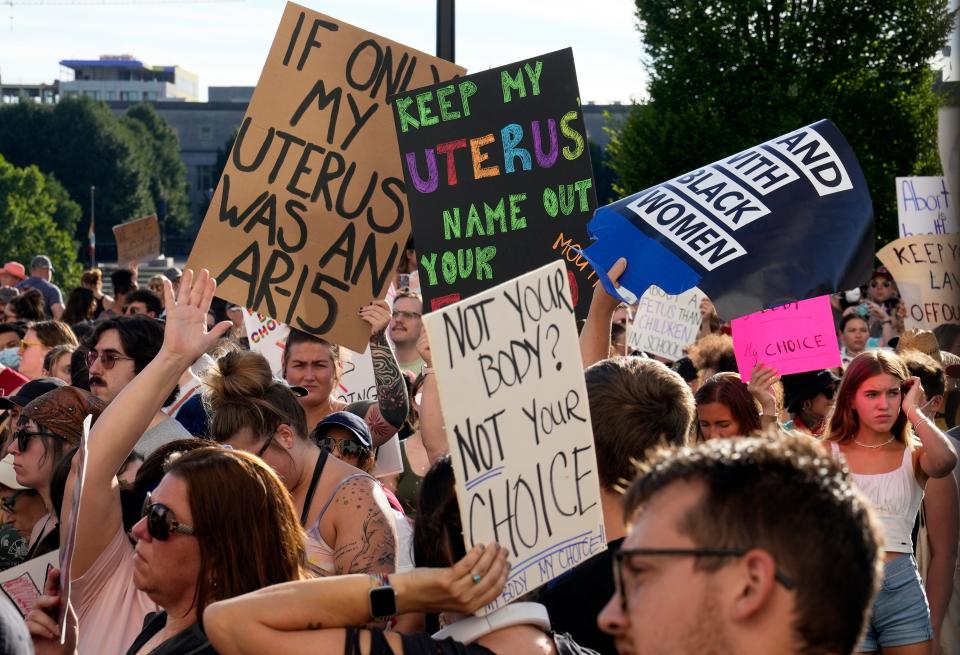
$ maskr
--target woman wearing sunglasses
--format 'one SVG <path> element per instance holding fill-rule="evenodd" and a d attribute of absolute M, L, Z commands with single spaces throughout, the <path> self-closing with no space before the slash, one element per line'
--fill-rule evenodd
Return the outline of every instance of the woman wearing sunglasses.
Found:
<path fill-rule="evenodd" d="M 848 367 L 836 395 L 836 403 L 824 436 L 836 458 L 842 455 L 857 485 L 874 506 L 883 529 L 885 560 L 883 584 L 874 602 L 865 637 L 856 650 L 863 653 L 896 652 L 905 655 L 922 655 L 930 652 L 933 633 L 928 604 L 913 554 L 912 532 L 927 481 L 949 475 L 957 463 L 957 455 L 949 439 L 919 408 L 924 393 L 919 378 L 911 376 L 903 361 L 894 353 L 874 349 L 857 356 Z"/>
<path fill-rule="evenodd" d="M 29 324 L 25 335 L 20 344 L 20 357 L 19 372 L 31 380 L 43 377 L 44 363 L 45 356 L 56 346 L 67 345 L 77 348 L 79 344 L 74 334 L 68 325 L 60 321 L 41 321 Z"/>
<path fill-rule="evenodd" d="M 71 576 L 73 602 L 79 622 L 79 653 L 213 654 L 204 634 L 201 618 L 207 604 L 271 584 L 300 579 L 304 537 L 289 499 L 276 475 L 254 456 L 220 447 L 199 448 L 168 461 L 165 475 L 144 502 L 141 520 L 131 530 L 133 544 L 123 528 L 119 486 L 115 475 L 185 368 L 215 344 L 230 325 L 221 323 L 208 333 L 205 320 L 216 284 L 204 270 L 196 278 L 187 270 L 176 302 L 169 284 L 165 284 L 167 319 L 163 345 L 154 359 L 119 393 L 91 432 Z"/>
<path fill-rule="evenodd" d="M 510 567 L 505 550 L 492 543 L 465 551 L 461 518 L 456 497 L 454 475 L 449 455 L 439 459 L 424 477 L 415 532 L 416 560 L 419 568 L 389 576 L 341 576 L 276 586 L 211 606 L 205 615 L 210 637 L 220 655 L 232 655 L 344 653 L 348 655 L 486 655 L 528 653 L 543 655 L 594 654 L 592 650 L 580 647 L 567 636 L 553 633 L 545 606 L 517 601 L 479 618 L 470 614 L 497 597 L 505 585 Z M 440 612 L 441 630 L 433 634 L 405 633 L 353 627 L 397 614 Z"/>
<path fill-rule="evenodd" d="M 334 575 L 346 573 L 390 573 L 395 570 L 396 530 L 394 517 L 384 491 L 375 479 L 321 448 L 308 435 L 306 414 L 289 386 L 273 378 L 269 364 L 260 354 L 246 351 L 229 353 L 220 359 L 206 378 L 205 400 L 212 413 L 210 434 L 215 440 L 257 455 L 276 471 L 289 491 L 307 534 L 308 566 L 316 575 Z"/>
<path fill-rule="evenodd" d="M 57 549 L 59 545 L 58 521 L 51 497 L 51 485 L 57 465 L 67 454 L 79 445 L 83 431 L 82 422 L 89 413 L 96 419 L 105 407 L 104 403 L 85 390 L 63 385 L 35 399 L 26 405 L 21 412 L 9 451 L 13 456 L 13 467 L 19 484 L 37 491 L 44 503 L 47 513 L 36 523 L 30 536 L 28 560 Z"/>

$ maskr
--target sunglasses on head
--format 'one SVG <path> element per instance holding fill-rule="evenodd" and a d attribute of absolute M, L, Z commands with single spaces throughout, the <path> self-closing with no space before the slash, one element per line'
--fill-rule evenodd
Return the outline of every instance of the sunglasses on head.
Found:
<path fill-rule="evenodd" d="M 26 451 L 28 447 L 30 439 L 37 436 L 49 437 L 67 441 L 62 436 L 44 431 L 30 431 L 23 429 L 14 432 L 13 437 L 16 441 L 20 454 Z"/>
<path fill-rule="evenodd" d="M 179 522 L 171 509 L 161 503 L 151 503 L 151 494 L 147 493 L 141 516 L 147 520 L 146 524 L 148 532 L 152 538 L 161 541 L 166 541 L 173 532 L 192 536 L 196 534 L 193 527 Z"/>
<path fill-rule="evenodd" d="M 329 450 L 332 452 L 339 452 L 342 456 L 357 457 L 370 452 L 367 447 L 356 441 L 350 440 L 340 440 L 329 437 L 323 437 L 318 440 L 318 444 L 321 449 Z"/>
<path fill-rule="evenodd" d="M 133 358 L 120 355 L 116 351 L 108 350 L 101 352 L 94 350 L 90 350 L 86 355 L 87 366 L 92 367 L 95 362 L 99 359 L 102 365 L 105 370 L 110 370 L 114 367 L 118 360 L 128 360 L 133 361 Z"/>

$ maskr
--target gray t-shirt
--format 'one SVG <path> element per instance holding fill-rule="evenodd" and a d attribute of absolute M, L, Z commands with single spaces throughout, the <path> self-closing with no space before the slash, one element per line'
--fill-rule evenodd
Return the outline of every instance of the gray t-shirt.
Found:
<path fill-rule="evenodd" d="M 37 289 L 43 295 L 45 306 L 45 312 L 48 317 L 52 317 L 52 306 L 56 304 L 64 305 L 61 290 L 55 285 L 42 278 L 36 277 L 30 277 L 15 285 L 19 290 L 24 291 L 28 289 Z"/>
<path fill-rule="evenodd" d="M 168 418 L 152 428 L 147 430 L 138 441 L 135 450 L 139 453 L 146 459 L 155 450 L 162 445 L 177 440 L 189 438 L 193 438 L 189 431 L 178 421 L 172 418 Z"/>

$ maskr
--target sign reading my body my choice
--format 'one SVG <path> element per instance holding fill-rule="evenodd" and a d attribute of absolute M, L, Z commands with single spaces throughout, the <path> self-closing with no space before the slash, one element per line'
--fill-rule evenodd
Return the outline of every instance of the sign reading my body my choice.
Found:
<path fill-rule="evenodd" d="M 512 569 L 502 594 L 480 613 L 498 608 L 564 573 L 606 548 L 593 437 L 569 281 L 563 262 L 557 261 L 428 315 L 423 320 L 428 330 L 456 486 L 466 548 L 495 540 L 511 552 Z"/>
<path fill-rule="evenodd" d="M 401 94 L 392 99 L 417 252 L 425 309 L 429 311 L 470 296 L 562 256 L 569 261 L 573 296 L 579 315 L 584 316 L 597 275 L 570 245 L 586 243 L 586 224 L 597 205 L 572 52 L 567 49 L 471 75 L 452 82 Z"/>
<path fill-rule="evenodd" d="M 366 347 L 369 330 L 357 313 L 361 306 L 385 295 L 409 233 L 407 205 L 388 96 L 460 75 L 465 69 L 288 2 L 259 81 L 188 262 L 190 269 L 208 268 L 219 283 L 217 295 L 306 332 L 360 351 Z"/>

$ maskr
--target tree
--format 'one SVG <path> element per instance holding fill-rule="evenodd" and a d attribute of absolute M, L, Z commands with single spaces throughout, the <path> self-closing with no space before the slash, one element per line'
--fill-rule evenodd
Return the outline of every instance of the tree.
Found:
<path fill-rule="evenodd" d="M 70 98 L 53 106 L 28 103 L 0 106 L 0 153 L 16 166 L 36 165 L 40 170 L 54 174 L 72 198 L 81 204 L 84 220 L 74 223 L 73 235 L 85 243 L 90 217 L 90 187 L 95 186 L 96 239 L 100 244 L 113 242 L 112 226 L 158 211 L 158 202 L 165 201 L 168 225 L 178 232 L 190 223 L 187 206 L 185 169 L 180 161 L 176 135 L 152 107 L 133 107 L 123 119 L 116 118 L 105 104 L 85 98 Z M 58 221 L 69 221 L 69 217 L 58 217 Z"/>
<path fill-rule="evenodd" d="M 873 0 L 869 3 L 844 0 L 824 0 L 815 3 L 798 0 L 720 0 L 704 3 L 688 0 L 635 0 L 651 77 L 648 104 L 635 107 L 609 147 L 610 160 L 621 196 L 634 192 L 822 118 L 832 119 L 850 143 L 862 167 L 872 195 L 880 243 L 897 238 L 894 176 L 936 173 L 936 109 L 938 100 L 932 89 L 933 78 L 928 62 L 942 45 L 953 21 L 944 0 Z"/>
<path fill-rule="evenodd" d="M 129 130 L 143 165 L 143 170 L 149 177 L 148 186 L 153 202 L 168 232 L 180 234 L 191 225 L 186 167 L 181 159 L 178 137 L 173 129 L 150 103 L 141 103 L 130 108 L 120 123 Z"/>
<path fill-rule="evenodd" d="M 37 254 L 44 254 L 50 257 L 56 271 L 54 281 L 67 291 L 80 284 L 81 267 L 76 258 L 78 245 L 71 237 L 72 235 L 57 224 L 55 216 L 64 213 L 61 204 L 73 202 L 63 196 L 62 189 L 51 192 L 48 180 L 36 166 L 21 168 L 13 166 L 0 155 L 0 223 L 5 227 L 0 232 L 0 250 L 5 260 L 28 262 Z"/>

